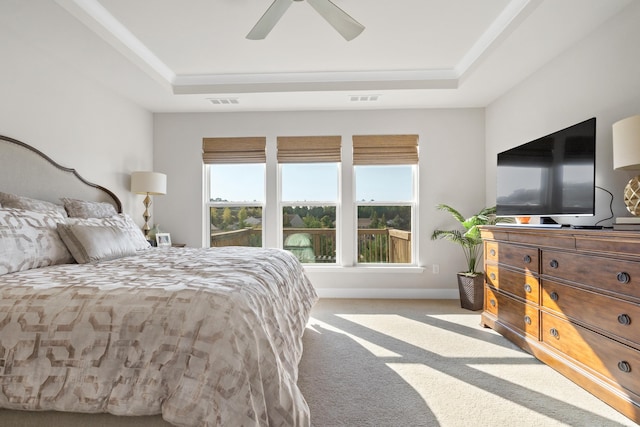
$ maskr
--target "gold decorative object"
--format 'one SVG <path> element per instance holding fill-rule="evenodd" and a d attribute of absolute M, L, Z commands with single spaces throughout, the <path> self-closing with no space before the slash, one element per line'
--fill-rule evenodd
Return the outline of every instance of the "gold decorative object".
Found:
<path fill-rule="evenodd" d="M 133 172 L 131 176 L 131 190 L 133 193 L 146 195 L 143 201 L 145 208 L 143 215 L 145 223 L 142 229 L 146 238 L 149 239 L 149 220 L 151 217 L 149 210 L 151 203 L 151 195 L 162 195 L 166 194 L 166 175 L 161 173 L 144 171 Z"/>
<path fill-rule="evenodd" d="M 636 216 L 640 216 L 640 176 L 636 176 L 629 181 L 625 187 L 624 194 L 624 202 L 628 210 L 632 215 Z"/>

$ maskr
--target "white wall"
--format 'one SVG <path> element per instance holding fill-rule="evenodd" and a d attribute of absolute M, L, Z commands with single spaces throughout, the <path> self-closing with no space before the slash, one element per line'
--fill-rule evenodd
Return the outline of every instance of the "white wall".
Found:
<path fill-rule="evenodd" d="M 154 198 L 155 207 L 154 221 L 160 224 L 162 229 L 171 232 L 173 241 L 185 242 L 190 246 L 201 246 L 203 239 L 203 207 L 201 146 L 203 137 L 267 136 L 267 155 L 274 155 L 277 135 L 342 135 L 344 154 L 349 155 L 352 134 L 418 134 L 420 143 L 419 222 L 419 265 L 426 267 L 420 271 L 402 269 L 403 273 L 391 269 L 377 270 L 349 267 L 308 269 L 310 278 L 322 296 L 448 297 L 457 298 L 456 272 L 464 268 L 464 259 L 461 250 L 448 242 L 430 240 L 431 231 L 437 227 L 456 226 L 447 215 L 434 209 L 437 203 L 449 203 L 469 216 L 484 207 L 484 111 L 480 109 L 433 110 L 410 110 L 339 112 L 292 112 L 208 114 L 154 114 L 154 169 L 168 174 L 168 195 Z M 267 212 L 265 218 L 267 229 L 265 246 L 277 246 L 277 217 Z M 440 265 L 440 274 L 432 274 L 432 264 Z M 351 213 L 350 207 L 344 202 L 344 214 L 348 217 Z M 350 169 L 343 172 L 343 179 L 350 180 Z M 266 171 L 274 175 L 278 171 Z"/>
<path fill-rule="evenodd" d="M 21 32 L 34 23 L 26 14 L 13 17 L 14 30 L 7 25 L 0 26 L 0 134 L 23 141 L 39 149 L 63 166 L 75 168 L 79 174 L 89 181 L 111 189 L 122 201 L 124 211 L 131 214 L 137 222 L 142 223 L 142 197 L 130 194 L 129 187 L 131 170 L 151 169 L 153 147 L 152 122 L 153 118 L 150 112 L 115 94 L 90 77 L 79 71 L 73 62 L 84 60 L 81 56 L 70 61 L 50 56 L 37 46 L 51 36 L 46 30 Z M 70 25 L 80 25 L 70 17 Z M 58 8 L 52 4 L 52 13 Z"/>
<path fill-rule="evenodd" d="M 351 268 L 326 269 L 309 273 L 313 282 L 326 295 L 457 297 L 455 273 L 462 268 L 463 258 L 458 248 L 446 242 L 431 242 L 428 236 L 435 227 L 454 225 L 450 219 L 433 208 L 438 202 L 452 204 L 467 215 L 495 202 L 495 157 L 497 152 L 593 116 L 598 118 L 598 163 L 597 184 L 615 193 L 615 216 L 626 214 L 619 194 L 632 173 L 612 170 L 611 123 L 640 111 L 640 56 L 637 51 L 640 38 L 640 2 L 634 2 L 618 16 L 489 106 L 486 112 L 482 109 L 333 112 L 313 112 L 222 114 L 152 114 L 105 87 L 76 65 L 84 58 L 60 58 L 47 55 L 39 46 L 48 33 L 33 28 L 21 33 L 16 30 L 26 24 L 11 16 L 12 27 L 0 25 L 0 95 L 0 133 L 32 144 L 63 165 L 76 168 L 86 179 L 114 190 L 123 202 L 125 210 L 141 223 L 141 197 L 129 193 L 129 173 L 135 170 L 153 169 L 168 174 L 168 195 L 154 197 L 155 211 L 152 220 L 171 232 L 173 239 L 194 246 L 201 246 L 203 233 L 201 139 L 206 136 L 266 136 L 271 151 L 278 135 L 341 135 L 347 144 L 352 134 L 375 133 L 417 133 L 420 137 L 420 158 L 419 265 L 425 267 L 423 271 L 401 274 Z M 607 216 L 608 196 L 598 191 L 597 219 Z M 276 246 L 277 234 L 273 231 L 266 236 L 267 245 Z M 440 265 L 440 274 L 432 274 L 432 264 Z"/>
<path fill-rule="evenodd" d="M 545 66 L 521 84 L 486 108 L 486 162 L 487 204 L 494 204 L 496 195 L 495 178 L 496 154 L 501 151 L 592 117 L 597 119 L 596 184 L 614 193 L 614 216 L 628 216 L 622 197 L 623 188 L 634 173 L 613 170 L 611 125 L 616 121 L 640 112 L 640 56 L 638 48 L 640 41 L 640 2 L 634 2 L 588 37 Z M 570 224 L 591 224 L 610 216 L 609 204 L 610 196 L 603 191 L 596 190 L 596 217 L 556 218 Z M 610 220 L 601 225 L 611 225 Z"/>

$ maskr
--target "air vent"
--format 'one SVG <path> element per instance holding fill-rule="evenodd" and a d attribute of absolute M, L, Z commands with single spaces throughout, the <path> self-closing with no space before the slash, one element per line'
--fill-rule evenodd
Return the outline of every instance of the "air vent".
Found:
<path fill-rule="evenodd" d="M 217 105 L 234 105 L 239 104 L 239 102 L 238 98 L 210 98 L 208 99 L 212 104 Z"/>
<path fill-rule="evenodd" d="M 349 98 L 351 102 L 375 102 L 379 101 L 380 95 L 350 95 Z"/>

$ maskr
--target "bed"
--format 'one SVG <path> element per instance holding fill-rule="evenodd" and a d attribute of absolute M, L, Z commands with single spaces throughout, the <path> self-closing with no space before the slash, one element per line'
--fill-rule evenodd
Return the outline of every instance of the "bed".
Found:
<path fill-rule="evenodd" d="M 123 425 L 133 419 L 134 425 L 221 426 L 310 426 L 308 407 L 297 385 L 298 366 L 302 353 L 302 336 L 310 311 L 317 297 L 298 260 L 289 251 L 261 248 L 151 248 L 114 193 L 81 178 L 73 169 L 64 168 L 37 150 L 15 139 L 0 136 L 0 409 L 0 425 L 54 423 L 57 416 L 63 425 Z M 63 412 L 76 413 L 64 419 Z"/>

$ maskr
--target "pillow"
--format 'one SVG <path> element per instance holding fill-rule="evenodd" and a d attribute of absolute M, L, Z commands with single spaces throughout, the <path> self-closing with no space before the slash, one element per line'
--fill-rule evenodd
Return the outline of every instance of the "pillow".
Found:
<path fill-rule="evenodd" d="M 58 264 L 73 263 L 73 258 L 56 231 L 58 223 L 64 223 L 65 217 L 60 213 L 55 211 L 39 212 L 10 208 L 0 208 L 0 275 Z"/>
<path fill-rule="evenodd" d="M 115 207 L 112 204 L 104 202 L 94 202 L 68 198 L 60 198 L 69 217 L 86 218 L 103 218 L 110 217 L 117 214 Z"/>
<path fill-rule="evenodd" d="M 71 225 L 75 224 L 101 226 L 111 226 L 119 228 L 126 232 L 137 251 L 150 249 L 151 245 L 146 239 L 142 231 L 127 214 L 118 214 L 107 218 L 67 218 L 65 223 Z"/>
<path fill-rule="evenodd" d="M 117 227 L 111 226 L 98 226 L 75 224 L 77 225 L 59 224 L 58 229 L 59 234 L 78 264 L 93 263 L 115 259 L 136 254 L 136 250 L 127 232 Z"/>
<path fill-rule="evenodd" d="M 61 205 L 46 201 L 26 197 L 8 193 L 0 192 L 0 206 L 6 208 L 13 208 L 39 212 L 56 211 L 66 217 L 67 215 L 65 208 Z"/>

